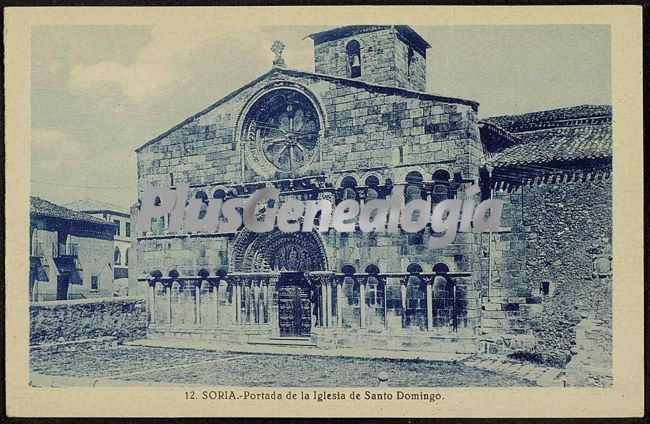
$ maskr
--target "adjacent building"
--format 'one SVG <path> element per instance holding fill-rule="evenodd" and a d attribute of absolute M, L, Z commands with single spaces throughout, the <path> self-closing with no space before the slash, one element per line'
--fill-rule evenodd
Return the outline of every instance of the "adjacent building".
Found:
<path fill-rule="evenodd" d="M 35 301 L 60 300 L 95 297 L 114 296 L 112 261 L 116 224 L 93 216 L 60 206 L 38 197 L 30 197 L 30 300 Z"/>
<path fill-rule="evenodd" d="M 418 233 L 284 233 L 277 231 L 260 234 L 250 232 L 181 234 L 168 231 L 166 217 L 152 221 L 150 229 L 135 235 L 138 270 L 131 275 L 149 290 L 150 336 L 243 341 L 269 340 L 279 337 L 302 337 L 323 348 L 345 347 L 452 352 L 537 350 L 551 358 L 571 351 L 573 321 L 566 323 L 562 306 L 581 296 L 586 300 L 579 312 L 590 309 L 596 282 L 606 286 L 607 262 L 611 241 L 611 108 L 592 106 L 480 120 L 478 102 L 426 92 L 426 56 L 429 44 L 408 26 L 358 26 L 338 28 L 312 35 L 315 52 L 315 73 L 287 69 L 281 55 L 283 43 L 274 43 L 275 60 L 273 69 L 137 149 L 138 193 L 151 185 L 174 187 L 180 183 L 189 184 L 196 199 L 244 197 L 269 184 L 278 188 L 284 196 L 303 200 L 326 199 L 334 203 L 353 198 L 363 202 L 387 196 L 397 185 L 405 187 L 406 199 L 432 199 L 434 203 L 450 198 L 465 199 L 469 185 L 480 183 L 480 198 L 503 197 L 508 200 L 502 232 L 491 234 L 459 233 L 453 245 L 435 250 L 427 246 L 430 228 Z M 546 324 L 567 330 L 567 352 L 550 352 L 540 334 Z M 596 203 L 598 210 L 594 219 L 586 217 Z M 599 304 L 611 303 L 606 294 Z"/>
<path fill-rule="evenodd" d="M 115 283 L 121 291 L 126 293 L 128 286 L 129 268 L 131 257 L 131 227 L 129 209 L 118 205 L 93 199 L 83 199 L 64 205 L 67 207 L 76 211 L 82 212 L 98 218 L 115 223 L 116 232 L 114 238 L 113 265 L 113 271 Z"/>

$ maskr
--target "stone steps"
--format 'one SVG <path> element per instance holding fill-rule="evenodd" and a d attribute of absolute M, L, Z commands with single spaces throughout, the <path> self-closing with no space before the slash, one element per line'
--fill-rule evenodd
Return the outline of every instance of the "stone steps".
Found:
<path fill-rule="evenodd" d="M 311 338 L 293 337 L 272 337 L 265 340 L 249 340 L 247 344 L 256 345 L 278 346 L 295 347 L 316 347 L 316 345 Z"/>
<path fill-rule="evenodd" d="M 484 356 L 477 356 L 466 359 L 463 364 L 470 367 L 513 376 L 517 376 L 529 381 L 535 382 L 538 386 L 549 387 L 564 387 L 566 383 L 564 378 L 566 370 L 528 363 L 516 361 L 497 355 L 486 355 Z"/>

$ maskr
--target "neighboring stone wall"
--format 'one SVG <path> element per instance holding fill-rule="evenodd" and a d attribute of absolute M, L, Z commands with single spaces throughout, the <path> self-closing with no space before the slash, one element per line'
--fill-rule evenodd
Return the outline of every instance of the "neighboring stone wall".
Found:
<path fill-rule="evenodd" d="M 576 354 L 567 365 L 567 382 L 572 386 L 586 386 L 611 387 L 613 381 L 612 364 L 612 333 L 611 322 L 593 319 L 583 319 L 576 327 Z"/>
<path fill-rule="evenodd" d="M 482 247 L 490 250 L 491 272 L 492 279 L 490 297 L 485 299 L 484 308 L 495 312 L 484 311 L 482 325 L 484 332 L 496 334 L 535 334 L 535 345 L 524 349 L 537 353 L 543 362 L 563 366 L 568 361 L 575 346 L 575 328 L 583 311 L 593 311 L 606 320 L 611 316 L 611 279 L 592 276 L 593 260 L 600 256 L 611 254 L 612 210 L 610 178 L 600 175 L 592 180 L 538 184 L 518 188 L 513 192 L 497 191 L 495 197 L 506 199 L 502 225 L 512 230 L 493 235 L 491 245 Z M 540 294 L 540 282 L 550 281 L 551 292 L 547 295 Z"/>
<path fill-rule="evenodd" d="M 118 341 L 140 339 L 146 336 L 148 317 L 145 300 L 141 298 L 108 298 L 110 299 L 62 301 L 35 303 L 30 304 L 30 344 L 35 344 L 65 341 L 82 340 L 108 336 L 116 337 Z"/>

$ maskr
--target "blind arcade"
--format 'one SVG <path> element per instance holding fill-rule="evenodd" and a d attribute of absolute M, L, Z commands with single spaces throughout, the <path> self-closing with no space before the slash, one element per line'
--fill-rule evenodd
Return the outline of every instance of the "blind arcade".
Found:
<path fill-rule="evenodd" d="M 453 242 L 458 232 L 482 232 L 499 230 L 504 200 L 488 199 L 478 203 L 474 198 L 479 192 L 478 184 L 474 184 L 467 191 L 465 199 L 448 199 L 433 205 L 430 196 L 425 199 L 415 199 L 405 203 L 404 186 L 398 186 L 384 199 L 376 199 L 360 204 L 356 199 L 346 199 L 334 205 L 326 199 L 304 201 L 289 197 L 281 200 L 279 190 L 273 186 L 258 190 L 248 198 L 236 197 L 228 199 L 188 199 L 189 186 L 180 186 L 176 189 L 154 186 L 148 187 L 143 194 L 137 232 L 145 232 L 151 224 L 151 220 L 168 215 L 170 232 L 236 233 L 244 225 L 247 229 L 256 233 L 268 233 L 276 227 L 282 232 L 288 233 L 317 231 L 322 233 L 334 228 L 336 232 L 347 233 L 354 232 L 357 228 L 364 233 L 397 233 L 399 228 L 408 233 L 422 232 L 429 224 L 432 234 L 428 242 L 431 248 L 445 247 Z"/>

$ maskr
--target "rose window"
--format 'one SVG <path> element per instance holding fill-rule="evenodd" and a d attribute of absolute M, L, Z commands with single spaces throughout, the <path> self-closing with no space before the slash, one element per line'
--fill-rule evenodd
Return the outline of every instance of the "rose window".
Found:
<path fill-rule="evenodd" d="M 272 92 L 264 96 L 254 104 L 245 121 L 245 132 L 247 156 L 253 160 L 247 161 L 258 173 L 265 175 L 278 171 L 293 173 L 310 165 L 317 158 L 320 129 L 320 124 L 318 115 L 313 105 L 305 96 L 294 90 L 286 89 Z"/>

